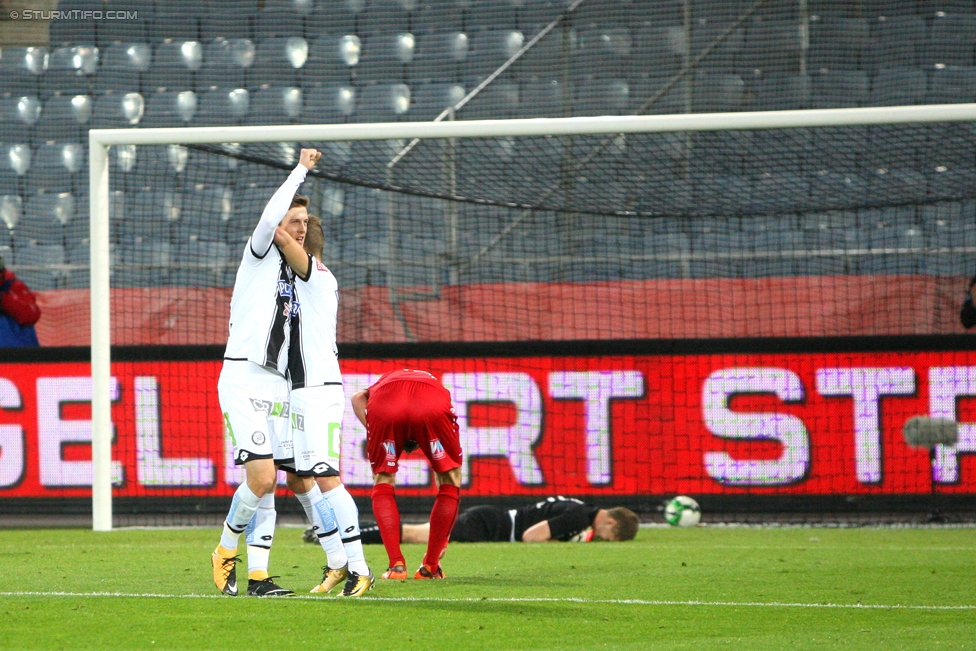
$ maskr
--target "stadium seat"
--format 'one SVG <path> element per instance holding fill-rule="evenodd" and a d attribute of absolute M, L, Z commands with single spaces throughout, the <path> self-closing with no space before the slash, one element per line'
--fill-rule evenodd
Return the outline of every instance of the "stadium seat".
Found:
<path fill-rule="evenodd" d="M 917 15 L 893 15 L 880 17 L 872 23 L 872 37 L 870 51 L 871 65 L 882 67 L 920 67 L 923 63 L 923 55 L 927 30 L 924 20 Z"/>
<path fill-rule="evenodd" d="M 456 117 L 463 119 L 506 119 L 515 117 L 518 113 L 520 94 L 518 85 L 512 82 L 504 81 L 495 81 L 487 86 L 470 100 Z M 473 88 L 477 85 L 478 80 L 473 80 L 465 86 Z"/>
<path fill-rule="evenodd" d="M 248 116 L 245 120 L 245 124 L 289 124 L 301 118 L 303 106 L 303 94 L 301 89 L 293 86 L 289 87 L 272 86 L 263 88 L 252 95 Z"/>
<path fill-rule="evenodd" d="M 356 92 L 354 87 L 346 85 L 333 84 L 314 87 L 307 90 L 303 95 L 305 109 L 300 116 L 300 121 L 308 124 L 331 123 L 343 123 L 356 111 Z"/>
<path fill-rule="evenodd" d="M 116 11 L 115 18 L 109 19 L 107 14 L 97 24 L 97 43 L 100 48 L 107 47 L 116 42 L 121 43 L 127 42 L 136 43 L 149 42 L 149 26 L 154 18 L 155 12 L 153 0 L 105 0 L 105 11 Z"/>
<path fill-rule="evenodd" d="M 94 46 L 96 42 L 96 22 L 94 18 L 85 18 L 94 14 L 73 14 L 68 17 L 51 19 L 49 25 L 49 42 L 52 47 L 68 45 L 87 45 Z M 85 12 L 103 11 L 102 0 L 61 0 L 58 4 L 58 10 L 64 12 L 78 11 Z"/>
<path fill-rule="evenodd" d="M 516 3 L 511 0 L 473 0 L 467 4 L 465 11 L 465 28 L 470 32 L 496 29 L 506 31 L 515 30 L 517 25 L 516 10 Z"/>
<path fill-rule="evenodd" d="M 376 33 L 371 36 L 366 37 L 362 44 L 361 58 L 356 69 L 356 76 L 357 82 L 401 83 L 406 80 L 406 66 L 412 62 L 416 46 L 416 41 L 413 35 L 407 32 L 391 33 Z"/>
<path fill-rule="evenodd" d="M 65 249 L 61 243 L 49 243 L 41 242 L 16 248 L 14 255 L 14 270 L 18 277 L 34 291 L 42 291 L 58 288 L 63 278 L 63 271 L 55 267 L 65 264 Z"/>
<path fill-rule="evenodd" d="M 838 209 L 851 209 L 861 207 L 866 200 L 868 188 L 868 181 L 860 175 L 823 168 L 810 175 L 809 183 L 811 208 L 816 211 L 826 211 Z"/>
<path fill-rule="evenodd" d="M 751 214 L 780 215 L 784 213 L 797 212 L 808 207 L 808 197 L 810 193 L 809 177 L 794 173 L 767 173 L 757 177 L 754 182 L 752 198 L 749 209 Z"/>
<path fill-rule="evenodd" d="M 0 194 L 0 234 L 2 234 L 2 241 L 9 242 L 10 231 L 14 230 L 21 219 L 23 215 L 23 197 L 13 193 L 7 194 Z M 4 189 L 0 188 L 1 193 Z"/>
<path fill-rule="evenodd" d="M 873 78 L 870 98 L 867 103 L 872 106 L 895 106 L 917 104 L 923 102 L 926 96 L 927 78 L 923 70 L 916 68 L 893 68 L 881 68 Z"/>
<path fill-rule="evenodd" d="M 78 184 L 87 183 L 87 179 L 78 178 L 78 174 L 85 168 L 85 148 L 79 143 L 73 142 L 46 143 L 37 148 L 32 156 L 31 169 L 27 176 L 28 191 L 71 192 L 78 189 Z"/>
<path fill-rule="evenodd" d="M 99 54 L 97 47 L 80 45 L 60 47 L 52 51 L 48 59 L 47 71 L 40 79 L 40 91 L 44 96 L 49 97 L 57 93 L 66 94 L 87 94 L 90 89 L 90 76 L 94 74 L 98 68 Z"/>
<path fill-rule="evenodd" d="M 197 95 L 192 91 L 162 91 L 151 94 L 147 102 L 145 114 L 141 122 L 142 126 L 149 127 L 176 127 L 187 126 L 193 118 L 197 105 Z"/>
<path fill-rule="evenodd" d="M 158 241 L 170 241 L 171 231 L 181 216 L 183 197 L 181 193 L 169 191 L 134 190 L 125 194 L 125 217 L 115 223 L 117 237 L 121 240 L 130 240 L 134 238 L 143 238 Z"/>
<path fill-rule="evenodd" d="M 62 230 L 64 226 L 74 219 L 78 198 L 70 192 L 40 192 L 28 198 L 25 204 L 23 218 L 18 224 L 14 236 L 20 240 L 35 240 L 43 243 L 62 244 Z"/>
<path fill-rule="evenodd" d="M 414 54 L 413 60 L 407 67 L 408 83 L 456 83 L 462 79 L 462 65 L 469 54 L 469 38 L 465 32 L 456 31 L 431 31 L 422 33 L 418 38 L 418 46 Z"/>
<path fill-rule="evenodd" d="M 120 147 L 113 148 L 116 157 L 110 179 L 113 182 L 121 177 L 125 190 L 138 190 L 149 188 L 161 191 L 174 189 L 180 186 L 188 165 L 189 155 L 187 148 L 179 145 L 167 145 L 165 146 L 141 146 L 128 151 Z M 126 160 L 118 160 L 124 152 Z"/>
<path fill-rule="evenodd" d="M 601 78 L 626 78 L 632 74 L 632 63 L 633 41 L 629 30 L 626 25 L 603 22 L 597 25 L 590 24 L 578 30 L 578 49 L 573 54 L 571 70 L 590 76 Z M 557 32 L 552 40 L 554 57 L 538 62 L 547 67 L 550 75 L 553 68 L 558 69 L 564 58 L 560 35 Z M 531 49 L 525 56 L 532 55 Z"/>
<path fill-rule="evenodd" d="M 785 73 L 775 73 L 763 76 L 753 104 L 754 110 L 800 110 L 809 108 L 812 97 L 812 81 L 809 75 L 797 75 Z"/>
<path fill-rule="evenodd" d="M 229 40 L 240 39 L 255 40 L 251 25 L 251 15 L 246 13 L 221 11 L 205 15 L 202 19 L 200 28 L 202 37 L 206 40 L 220 38 Z"/>
<path fill-rule="evenodd" d="M 37 123 L 41 115 L 42 103 L 36 96 L 1 96 L 0 101 L 0 127 L 16 139 L 22 138 L 28 129 Z M 10 141 L 11 137 L 0 137 L 0 141 Z M 9 132 L 5 130 L 9 127 Z"/>
<path fill-rule="evenodd" d="M 384 33 L 401 33 L 410 31 L 411 21 L 411 14 L 419 3 L 412 0 L 373 0 L 369 4 L 367 10 L 360 15 L 357 22 L 357 32 L 364 36 L 369 37 Z"/>
<path fill-rule="evenodd" d="M 102 93 L 111 91 L 120 92 L 140 92 L 142 74 L 148 70 L 151 64 L 152 54 L 150 46 L 145 43 L 118 43 L 108 47 L 104 52 L 100 66 L 93 79 L 92 87 L 95 93 Z"/>
<path fill-rule="evenodd" d="M 937 12 L 929 27 L 928 38 L 926 49 L 926 64 L 932 65 L 955 66 L 974 66 L 974 60 L 973 55 L 976 44 L 976 16 L 970 8 L 970 14 L 958 14 Z"/>
<path fill-rule="evenodd" d="M 634 33 L 633 54 L 633 70 L 636 75 L 651 73 L 658 75 L 668 75 L 678 71 L 682 63 L 682 57 L 688 53 L 688 46 L 686 34 L 683 28 L 675 26 L 665 27 L 651 21 L 646 21 Z"/>
<path fill-rule="evenodd" d="M 868 128 L 868 140 L 872 144 L 865 149 L 864 161 L 867 168 L 872 170 L 883 169 L 918 169 L 927 143 L 927 133 L 917 125 L 875 125 Z"/>
<path fill-rule="evenodd" d="M 408 115 L 408 119 L 415 121 L 429 121 L 434 119 L 444 110 L 456 104 L 464 98 L 466 93 L 463 86 L 456 84 L 431 83 L 415 85 L 412 89 L 414 104 Z"/>
<path fill-rule="evenodd" d="M 308 56 L 308 45 L 304 38 L 298 37 L 270 38 L 259 43 L 254 56 L 254 60 L 248 71 L 248 85 L 254 89 L 263 85 L 296 86 L 298 82 L 299 71 L 306 63 Z"/>
<path fill-rule="evenodd" d="M 238 124 L 247 116 L 249 110 L 250 96 L 248 91 L 243 88 L 213 88 L 198 95 L 197 111 L 192 122 L 192 126 L 222 126 Z"/>
<path fill-rule="evenodd" d="M 193 286 L 206 287 L 221 286 L 226 284 L 225 273 L 225 267 L 233 265 L 235 273 L 238 262 L 236 251 L 232 254 L 229 246 L 225 242 L 202 241 L 190 241 L 185 243 L 178 248 L 178 260 L 191 262 L 189 264 L 181 263 L 174 266 L 171 271 L 171 282 L 178 286 Z"/>
<path fill-rule="evenodd" d="M 235 247 L 240 247 L 251 236 L 268 201 L 276 190 L 277 186 L 268 185 L 244 188 L 235 193 L 232 204 L 232 212 L 226 223 L 225 234 L 225 241 Z"/>
<path fill-rule="evenodd" d="M 176 223 L 177 231 L 175 236 L 178 241 L 223 241 L 225 237 L 225 225 L 232 217 L 233 192 L 231 188 L 226 186 L 197 184 L 184 193 L 180 218 Z"/>
<path fill-rule="evenodd" d="M 727 26 L 748 10 L 751 4 L 746 0 L 693 0 L 690 4 L 691 11 L 696 20 L 718 25 L 723 24 Z"/>
<path fill-rule="evenodd" d="M 749 131 L 719 131 L 711 132 L 703 131 L 692 134 L 693 146 L 689 154 L 689 168 L 694 175 L 714 175 L 743 176 L 754 172 L 749 163 L 748 155 L 753 149 L 754 133 Z"/>
<path fill-rule="evenodd" d="M 6 144 L 0 144 L 0 175 L 8 178 L 17 177 L 23 177 L 29 170 L 31 166 L 32 153 L 30 147 L 25 144 Z"/>
<path fill-rule="evenodd" d="M 519 116 L 523 118 L 552 118 L 564 116 L 564 101 L 568 98 L 567 94 L 571 92 L 559 79 L 551 78 L 535 78 L 521 85 L 521 99 L 519 109 Z"/>
<path fill-rule="evenodd" d="M 170 40 L 156 46 L 150 69 L 144 73 L 143 80 L 144 86 L 148 91 L 162 89 L 179 92 L 195 89 L 194 79 L 196 71 L 202 66 L 203 58 L 203 49 L 200 43 L 196 41 Z"/>
<path fill-rule="evenodd" d="M 812 91 L 811 108 L 852 108 L 862 106 L 868 98 L 869 82 L 867 72 L 858 70 L 843 70 L 839 71 L 821 72 L 812 77 Z"/>
<path fill-rule="evenodd" d="M 350 84 L 352 70 L 360 61 L 362 46 L 360 38 L 352 33 L 334 33 L 320 36 L 314 39 L 309 46 L 308 59 L 303 69 L 302 80 L 305 86 L 328 84 Z"/>
<path fill-rule="evenodd" d="M 695 213 L 701 215 L 727 215 L 740 214 L 750 206 L 750 198 L 752 194 L 752 188 L 750 183 L 746 178 L 729 175 L 708 174 L 695 178 L 694 190 Z"/>
<path fill-rule="evenodd" d="M 237 178 L 238 160 L 232 156 L 209 151 L 203 151 L 195 149 L 188 149 L 187 160 L 183 177 L 184 186 L 188 188 L 198 184 L 207 187 L 230 187 L 236 185 Z"/>
<path fill-rule="evenodd" d="M 796 74 L 799 70 L 799 60 L 801 53 L 800 23 L 796 20 L 754 20 L 748 23 L 745 39 L 737 64 L 739 70 L 743 75 L 760 71 L 765 74 L 779 73 L 783 75 Z"/>
<path fill-rule="evenodd" d="M 581 116 L 620 115 L 626 115 L 630 113 L 631 98 L 629 83 L 624 79 L 590 79 L 582 82 L 575 88 L 576 96 L 572 106 L 574 115 Z"/>
<path fill-rule="evenodd" d="M 181 42 L 201 40 L 200 23 L 200 16 L 195 14 L 192 10 L 194 3 L 180 3 L 180 7 L 167 6 L 163 8 L 157 7 L 153 20 L 149 23 L 149 38 L 152 43 L 161 43 L 168 40 Z"/>
<path fill-rule="evenodd" d="M 417 7 L 412 18 L 412 26 L 419 31 L 421 25 L 423 31 L 458 32 L 462 31 L 464 26 L 463 5 L 457 0 L 427 0 Z"/>
<path fill-rule="evenodd" d="M 847 18 L 824 16 L 815 20 L 811 16 L 810 25 L 810 43 L 807 55 L 808 71 L 851 71 L 861 68 L 863 52 L 870 42 L 870 32 L 868 22 L 860 18 Z"/>
<path fill-rule="evenodd" d="M 335 34 L 350 34 L 355 33 L 357 16 L 365 11 L 365 3 L 352 0 L 317 0 L 314 4 L 313 12 L 307 22 L 318 30 L 320 25 L 322 32 Z M 316 32 L 311 30 L 306 37 L 313 40 L 316 36 Z"/>
<path fill-rule="evenodd" d="M 145 105 L 142 95 L 138 93 L 106 93 L 95 98 L 91 122 L 93 128 L 113 128 L 137 126 L 141 120 L 144 113 Z"/>
<path fill-rule="evenodd" d="M 405 119 L 410 108 L 411 94 L 409 86 L 402 84 L 375 84 L 358 89 L 355 113 L 351 116 L 354 122 L 392 122 Z"/>
<path fill-rule="evenodd" d="M 176 264 L 177 260 L 173 247 L 168 241 L 161 241 L 138 237 L 125 241 L 121 244 L 117 262 L 114 266 L 112 277 L 112 285 L 122 287 L 158 287 L 170 284 L 171 266 Z M 181 260 L 180 267 L 185 263 L 194 264 L 194 260 Z"/>
<path fill-rule="evenodd" d="M 976 68 L 970 67 L 948 66 L 944 67 L 937 67 L 928 74 L 928 92 L 926 98 L 926 103 L 971 103 L 976 95 Z"/>
<path fill-rule="evenodd" d="M 976 226 L 973 222 L 973 215 L 969 214 L 967 219 L 946 221 L 933 227 L 929 232 L 931 245 L 936 250 L 923 257 L 922 266 L 923 273 L 934 275 L 962 277 L 970 277 L 973 272 L 973 257 L 971 251 L 976 245 Z"/>
<path fill-rule="evenodd" d="M 879 170 L 869 176 L 867 200 L 870 204 L 879 205 L 888 204 L 915 203 L 925 199 L 927 188 L 927 178 L 920 172 L 909 169 Z"/>
<path fill-rule="evenodd" d="M 486 29 L 478 31 L 468 31 L 471 48 L 463 64 L 463 74 L 466 79 L 477 79 L 479 82 L 505 63 L 521 49 L 525 42 L 525 37 L 521 32 L 509 29 Z"/>
<path fill-rule="evenodd" d="M 741 110 L 744 108 L 745 95 L 745 85 L 743 80 L 739 75 L 725 74 L 715 74 L 700 72 L 695 75 L 693 99 L 695 112 L 725 112 Z"/>
<path fill-rule="evenodd" d="M 748 278 L 759 277 L 772 277 L 793 276 L 797 274 L 799 257 L 794 254 L 804 251 L 808 245 L 803 231 L 768 230 L 755 234 L 753 242 L 753 255 L 743 260 L 742 267 L 743 276 Z"/>
<path fill-rule="evenodd" d="M 646 106 L 642 112 L 646 114 L 671 114 L 685 112 L 688 93 L 688 83 L 685 79 L 673 84 L 671 77 L 661 77 L 653 75 L 641 75 L 632 79 L 630 84 L 631 106 L 633 111 Z M 663 90 L 667 84 L 672 84 L 668 92 L 662 96 L 657 95 Z M 649 104 L 654 97 L 653 103 Z"/>
<path fill-rule="evenodd" d="M 3 53 L 0 59 L 0 93 L 8 93 L 20 95 L 39 95 L 39 80 L 47 69 L 49 58 L 47 47 L 3 47 Z"/>
<path fill-rule="evenodd" d="M 709 48 L 713 48 L 710 52 L 699 64 L 699 70 L 711 74 L 734 73 L 744 42 L 744 28 L 737 28 L 719 44 L 719 40 L 730 26 L 725 22 L 697 22 L 691 26 L 691 56 L 696 57 Z"/>
<path fill-rule="evenodd" d="M 862 5 L 862 11 L 867 19 L 874 20 L 883 16 L 887 18 L 906 16 L 914 17 L 920 11 L 916 0 L 863 0 Z"/>
<path fill-rule="evenodd" d="M 203 64 L 196 74 L 196 85 L 198 92 L 217 87 L 243 88 L 246 84 L 245 71 L 253 64 L 255 56 L 255 47 L 249 39 L 214 39 L 205 46 Z"/>

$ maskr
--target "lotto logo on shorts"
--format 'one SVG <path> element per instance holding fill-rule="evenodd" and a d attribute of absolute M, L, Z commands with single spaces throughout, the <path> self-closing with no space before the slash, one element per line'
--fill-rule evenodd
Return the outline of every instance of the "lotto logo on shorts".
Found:
<path fill-rule="evenodd" d="M 430 447 L 433 459 L 442 459 L 446 457 L 446 453 L 442 444 L 438 439 L 433 439 L 435 440 L 430 441 Z"/>
<path fill-rule="evenodd" d="M 387 465 L 392 466 L 396 466 L 396 449 L 395 442 L 391 440 L 386 440 L 383 444 L 386 451 L 386 461 Z"/>

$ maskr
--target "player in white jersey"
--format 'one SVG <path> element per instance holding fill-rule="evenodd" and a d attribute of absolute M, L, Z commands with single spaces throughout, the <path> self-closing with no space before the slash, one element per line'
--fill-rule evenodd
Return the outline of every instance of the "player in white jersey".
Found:
<path fill-rule="evenodd" d="M 295 295 L 300 306 L 292 318 L 288 368 L 291 385 L 291 420 L 295 454 L 294 464 L 282 466 L 288 473 L 289 486 L 300 489 L 299 482 L 311 480 L 313 493 L 321 492 L 334 511 L 349 565 L 342 573 L 326 565 L 321 583 L 312 589 L 313 593 L 329 592 L 345 579 L 342 596 L 361 596 L 372 587 L 374 580 L 366 562 L 361 542 L 356 504 L 341 482 L 339 474 L 340 430 L 345 401 L 339 364 L 336 337 L 338 302 L 338 287 L 335 277 L 323 263 L 324 234 L 320 220 L 310 215 L 304 246 L 282 228 L 277 229 L 275 241 L 295 273 Z M 320 541 L 330 532 L 320 522 L 310 519 Z"/>
<path fill-rule="evenodd" d="M 295 200 L 297 190 L 321 154 L 313 149 L 302 149 L 299 164 L 269 201 L 245 249 L 235 282 L 231 302 L 230 331 L 217 389 L 226 431 L 233 443 L 235 463 L 244 466 L 246 479 L 235 492 L 222 532 L 220 543 L 212 555 L 214 583 L 221 592 L 233 596 L 238 594 L 236 576 L 237 550 L 240 533 L 247 529 L 249 578 L 247 594 L 257 596 L 275 596 L 293 594 L 275 584 L 266 569 L 275 527 L 274 492 L 277 474 L 276 464 L 293 462 L 294 454 L 290 436 L 287 367 L 291 314 L 299 308 L 294 298 L 292 274 L 279 249 L 274 245 L 275 229 L 279 227 L 297 241 L 304 241 L 308 218 L 306 206 Z M 345 563 L 340 539 L 336 536 L 342 558 Z"/>

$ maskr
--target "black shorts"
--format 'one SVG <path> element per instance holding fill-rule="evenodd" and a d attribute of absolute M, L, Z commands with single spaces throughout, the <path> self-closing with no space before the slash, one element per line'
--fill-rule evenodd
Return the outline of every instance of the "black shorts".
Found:
<path fill-rule="evenodd" d="M 494 506 L 483 505 L 469 508 L 460 513 L 450 538 L 450 542 L 507 542 L 511 541 L 512 521 L 508 512 Z"/>

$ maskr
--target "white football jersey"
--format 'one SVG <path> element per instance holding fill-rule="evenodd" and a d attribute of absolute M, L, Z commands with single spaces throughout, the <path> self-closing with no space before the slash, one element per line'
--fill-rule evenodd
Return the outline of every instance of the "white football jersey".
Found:
<path fill-rule="evenodd" d="M 292 389 L 342 383 L 338 360 L 337 337 L 338 287 L 335 277 L 322 262 L 310 256 L 309 270 L 306 279 L 296 275 L 294 282 L 297 307 L 292 318 L 288 368 Z"/>
<path fill-rule="evenodd" d="M 230 330 L 224 358 L 232 360 L 248 360 L 284 376 L 287 371 L 291 313 L 298 308 L 293 303 L 292 275 L 277 246 L 272 245 L 262 258 L 258 258 L 252 250 L 250 239 L 246 246 L 242 261 L 237 273 L 231 301 L 230 318 Z"/>

